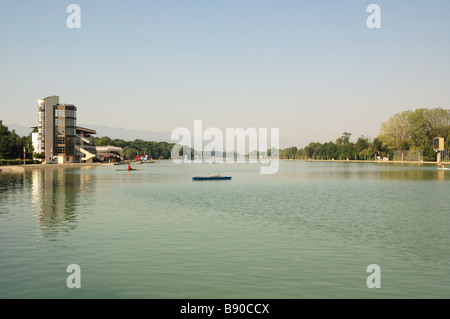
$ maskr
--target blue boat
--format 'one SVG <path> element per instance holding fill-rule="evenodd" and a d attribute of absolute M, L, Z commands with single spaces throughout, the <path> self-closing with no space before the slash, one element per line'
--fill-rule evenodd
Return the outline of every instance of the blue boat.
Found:
<path fill-rule="evenodd" d="M 231 177 L 229 176 L 223 176 L 218 175 L 214 176 L 200 177 L 192 177 L 193 180 L 231 180 Z"/>

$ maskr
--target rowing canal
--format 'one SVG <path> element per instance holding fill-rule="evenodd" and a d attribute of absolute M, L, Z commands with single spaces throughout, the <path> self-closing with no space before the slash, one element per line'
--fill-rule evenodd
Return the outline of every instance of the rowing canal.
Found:
<path fill-rule="evenodd" d="M 0 298 L 336 298 L 450 298 L 450 171 L 437 170 L 435 165 L 414 165 L 362 163 L 282 161 L 277 175 L 260 175 L 260 164 L 174 164 L 169 160 L 139 166 L 139 171 L 116 171 L 118 166 L 36 170 L 13 174 L 0 173 Z M 79 266 L 80 288 L 67 288 L 67 267 L 73 263 Z M 367 266 L 378 265 L 380 288 L 369 288 Z M 191 177 L 218 174 L 232 176 L 232 180 L 206 181 L 193 181 Z"/>

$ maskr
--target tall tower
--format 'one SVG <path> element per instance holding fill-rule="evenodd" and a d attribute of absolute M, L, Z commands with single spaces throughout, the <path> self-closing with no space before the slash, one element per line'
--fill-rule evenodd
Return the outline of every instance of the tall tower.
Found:
<path fill-rule="evenodd" d="M 56 154 L 54 148 L 54 140 L 55 136 L 54 127 L 54 107 L 59 104 L 59 96 L 50 96 L 44 99 L 38 100 L 38 146 L 37 153 L 45 152 L 45 162 L 49 162 L 53 160 L 53 156 Z"/>
<path fill-rule="evenodd" d="M 38 138 L 37 153 L 45 152 L 45 163 L 53 162 L 56 157 L 58 163 L 74 162 L 76 157 L 75 146 L 77 141 L 76 130 L 76 107 L 71 104 L 59 104 L 59 96 L 51 96 L 38 101 Z"/>
<path fill-rule="evenodd" d="M 55 144 L 56 154 L 58 159 L 58 163 L 73 162 L 75 161 L 76 154 L 75 149 L 75 145 L 80 143 L 76 135 L 76 107 L 71 104 L 59 104 L 54 107 L 55 125 Z"/>

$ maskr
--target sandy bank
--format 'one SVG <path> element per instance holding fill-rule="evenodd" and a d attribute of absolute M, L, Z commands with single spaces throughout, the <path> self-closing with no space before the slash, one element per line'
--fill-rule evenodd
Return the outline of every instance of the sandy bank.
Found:
<path fill-rule="evenodd" d="M 111 163 L 104 163 L 106 164 L 100 163 L 67 163 L 63 164 L 38 164 L 20 165 L 0 166 L 0 173 L 22 173 L 26 171 L 37 169 L 51 169 L 72 168 L 90 167 L 97 166 L 111 166 L 115 164 Z"/>
<path fill-rule="evenodd" d="M 25 169 L 21 166 L 15 165 L 12 165 L 8 166 L 0 166 L 0 173 L 21 173 L 25 172 Z"/>

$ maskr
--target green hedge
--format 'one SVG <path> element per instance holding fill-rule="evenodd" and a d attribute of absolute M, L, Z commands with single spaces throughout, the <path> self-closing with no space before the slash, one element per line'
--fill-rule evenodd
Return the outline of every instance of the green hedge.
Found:
<path fill-rule="evenodd" d="M 8 159 L 0 159 L 0 166 L 9 165 L 20 165 L 24 164 L 24 161 L 22 159 L 21 161 L 13 159 L 12 160 Z M 36 160 L 26 159 L 26 164 L 40 164 L 40 162 Z"/>

